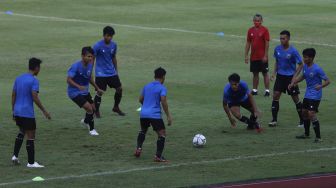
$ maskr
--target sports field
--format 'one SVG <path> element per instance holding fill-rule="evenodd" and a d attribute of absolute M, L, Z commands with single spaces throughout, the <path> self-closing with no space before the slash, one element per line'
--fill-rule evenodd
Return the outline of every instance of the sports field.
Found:
<path fill-rule="evenodd" d="M 257 0 L 252 1 L 236 0 L 127 0 L 70 0 L 0 0 L 0 7 L 0 175 L 0 186 L 19 187 L 185 187 L 264 178 L 284 177 L 312 173 L 336 172 L 335 109 L 335 87 L 333 83 L 325 89 L 318 116 L 321 123 L 322 143 L 314 144 L 312 140 L 296 140 L 295 136 L 303 133 L 303 129 L 297 127 L 298 119 L 294 105 L 289 96 L 283 95 L 280 102 L 279 127 L 271 128 L 266 126 L 271 119 L 271 98 L 265 98 L 261 95 L 256 97 L 256 102 L 263 115 L 261 121 L 265 131 L 259 135 L 253 131 L 247 131 L 241 122 L 235 129 L 230 128 L 230 124 L 222 108 L 222 91 L 230 73 L 237 72 L 251 85 L 251 76 L 248 65 L 244 64 L 244 56 L 245 36 L 248 28 L 252 26 L 252 16 L 257 12 L 264 16 L 264 25 L 269 28 L 272 40 L 270 44 L 270 64 L 272 70 L 274 62 L 271 56 L 274 48 L 278 43 L 279 32 L 285 28 L 292 32 L 292 43 L 300 52 L 307 47 L 314 47 L 317 51 L 316 61 L 322 66 L 332 82 L 336 77 L 335 57 L 336 43 L 336 0 L 307 1 L 303 0 L 287 0 L 279 1 Z M 92 45 L 102 37 L 102 28 L 107 25 L 111 25 L 117 30 L 114 39 L 118 44 L 118 54 L 119 74 L 123 84 L 124 92 L 121 107 L 127 114 L 124 118 L 111 113 L 114 91 L 110 90 L 104 95 L 101 110 L 102 118 L 96 120 L 96 129 L 101 135 L 93 138 L 79 123 L 84 114 L 66 95 L 66 71 L 71 64 L 80 58 L 80 51 L 83 46 Z M 21 166 L 13 166 L 10 161 L 17 129 L 11 118 L 11 91 L 15 77 L 26 71 L 28 59 L 33 56 L 41 58 L 43 62 L 39 76 L 41 101 L 52 116 L 52 121 L 47 121 L 36 107 L 37 121 L 36 160 L 47 167 L 43 169 L 27 169 L 25 165 L 27 157 L 24 142 L 20 154 Z M 166 164 L 158 164 L 153 162 L 156 145 L 156 135 L 151 130 L 146 138 L 143 154 L 140 159 L 135 159 L 133 155 L 139 126 L 139 115 L 136 109 L 140 107 L 138 96 L 142 87 L 153 78 L 153 70 L 161 65 L 168 71 L 165 84 L 168 90 L 168 101 L 174 124 L 166 130 L 168 134 L 164 155 L 170 162 Z M 191 140 L 196 133 L 203 133 L 207 139 L 206 147 L 198 149 L 193 147 Z M 30 180 L 39 175 L 46 180 L 38 183 Z M 301 83 L 301 92 L 304 92 L 305 83 Z M 218 36 L 217 32 L 224 32 L 224 36 Z"/>

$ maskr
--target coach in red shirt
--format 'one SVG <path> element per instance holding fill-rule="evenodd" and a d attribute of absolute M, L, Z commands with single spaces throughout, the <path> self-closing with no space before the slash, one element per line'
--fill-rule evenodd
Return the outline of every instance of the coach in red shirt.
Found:
<path fill-rule="evenodd" d="M 250 62 L 250 70 L 253 74 L 253 87 L 252 94 L 257 96 L 258 92 L 259 76 L 259 72 L 262 72 L 264 79 L 265 88 L 265 92 L 264 96 L 270 96 L 269 86 L 269 82 L 268 65 L 268 55 L 269 43 L 270 37 L 268 29 L 262 25 L 263 18 L 261 14 L 256 14 L 253 18 L 254 26 L 248 30 L 246 43 L 245 50 L 245 63 L 248 64 L 248 54 L 251 47 Z"/>

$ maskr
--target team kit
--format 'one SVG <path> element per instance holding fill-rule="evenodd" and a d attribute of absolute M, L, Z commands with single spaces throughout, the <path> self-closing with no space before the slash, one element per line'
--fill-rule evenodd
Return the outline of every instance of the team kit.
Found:
<path fill-rule="evenodd" d="M 322 88 L 326 87 L 330 82 L 323 70 L 314 60 L 316 53 L 315 48 L 307 48 L 302 51 L 302 57 L 295 47 L 289 44 L 290 38 L 290 32 L 285 30 L 280 33 L 280 40 L 281 44 L 275 47 L 273 55 L 275 62 L 274 70 L 272 76 L 268 76 L 268 44 L 270 37 L 267 28 L 261 25 L 263 16 L 257 14 L 253 17 L 254 25 L 248 30 L 245 52 L 245 63 L 250 63 L 250 70 L 253 74 L 253 89 L 250 90 L 247 83 L 241 79 L 237 73 L 232 73 L 228 78 L 228 82 L 224 87 L 222 104 L 232 127 L 236 127 L 236 120 L 243 122 L 248 130 L 255 130 L 259 134 L 263 129 L 259 122 L 260 113 L 253 96 L 258 95 L 258 85 L 259 73 L 263 74 L 265 86 L 265 97 L 270 97 L 269 80 L 275 79 L 271 109 L 272 117 L 268 127 L 278 127 L 279 100 L 282 93 L 286 93 L 292 97 L 299 117 L 299 126 L 304 128 L 304 133 L 295 138 L 300 139 L 310 139 L 310 129 L 311 123 L 315 134 L 315 143 L 321 142 L 320 123 L 317 117 L 320 102 L 322 98 Z M 100 136 L 95 127 L 94 118 L 100 118 L 104 115 L 99 111 L 103 96 L 108 87 L 115 90 L 112 111 L 121 116 L 127 115 L 120 108 L 123 90 L 118 74 L 117 53 L 117 44 L 112 40 L 116 30 L 107 25 L 103 30 L 103 38 L 92 46 L 83 47 L 81 51 L 81 59 L 71 65 L 67 73 L 67 91 L 68 97 L 75 105 L 84 110 L 84 117 L 81 121 L 82 125 L 87 128 L 90 136 Z M 12 92 L 12 106 L 13 118 L 19 130 L 15 140 L 12 160 L 13 164 L 20 164 L 19 153 L 25 137 L 28 159 L 27 168 L 40 168 L 44 166 L 35 161 L 35 150 L 34 145 L 36 126 L 34 107 L 34 102 L 48 120 L 52 118 L 39 99 L 39 81 L 36 77 L 40 71 L 42 61 L 37 58 L 30 58 L 28 64 L 28 72 L 16 77 Z M 166 130 L 162 114 L 162 109 L 166 116 L 168 126 L 172 124 L 172 118 L 168 107 L 167 96 L 167 89 L 164 85 L 166 74 L 165 68 L 160 67 L 154 70 L 154 80 L 143 87 L 140 94 L 139 101 L 141 105 L 140 116 L 140 130 L 137 136 L 134 157 L 140 158 L 147 131 L 151 127 L 157 134 L 156 152 L 154 156 L 154 162 L 167 162 L 163 154 L 165 144 Z M 300 91 L 297 83 L 306 80 L 306 91 L 302 103 L 299 97 Z M 89 85 L 93 86 L 96 91 L 94 97 L 89 93 Z M 241 107 L 250 112 L 250 117 L 246 116 L 241 113 Z M 247 58 L 251 48 L 250 60 Z"/>

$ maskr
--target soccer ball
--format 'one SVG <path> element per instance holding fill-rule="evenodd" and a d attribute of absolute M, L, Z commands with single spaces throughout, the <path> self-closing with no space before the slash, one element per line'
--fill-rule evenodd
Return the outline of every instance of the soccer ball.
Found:
<path fill-rule="evenodd" d="M 206 139 L 204 135 L 200 134 L 196 134 L 193 139 L 193 145 L 196 147 L 201 147 L 205 145 L 206 143 Z"/>

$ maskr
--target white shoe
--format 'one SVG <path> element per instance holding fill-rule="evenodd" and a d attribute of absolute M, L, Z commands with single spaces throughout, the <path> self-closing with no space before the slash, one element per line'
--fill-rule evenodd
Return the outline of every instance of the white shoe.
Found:
<path fill-rule="evenodd" d="M 11 159 L 14 165 L 19 165 L 20 163 L 18 158 L 14 155 L 13 155 L 12 159 Z"/>
<path fill-rule="evenodd" d="M 92 136 L 98 136 L 100 134 L 94 129 L 90 131 L 89 130 L 89 134 Z"/>
<path fill-rule="evenodd" d="M 85 120 L 83 119 L 81 119 L 80 123 L 81 123 L 83 127 L 89 129 L 89 124 L 85 123 Z"/>
<path fill-rule="evenodd" d="M 44 166 L 39 164 L 36 162 L 33 163 L 35 164 L 29 164 L 28 162 L 27 167 L 30 168 L 43 168 Z"/>
<path fill-rule="evenodd" d="M 298 128 L 304 128 L 304 124 L 300 124 L 299 123 Z"/>

